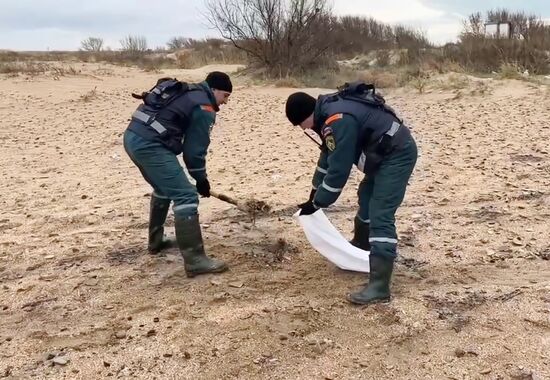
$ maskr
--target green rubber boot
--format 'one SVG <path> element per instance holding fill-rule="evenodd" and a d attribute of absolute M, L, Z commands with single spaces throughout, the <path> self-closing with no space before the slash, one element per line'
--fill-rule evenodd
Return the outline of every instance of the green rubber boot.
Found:
<path fill-rule="evenodd" d="M 363 222 L 357 215 L 354 220 L 354 236 L 350 243 L 356 247 L 363 250 L 370 251 L 369 235 L 370 231 L 370 224 Z"/>
<path fill-rule="evenodd" d="M 188 217 L 176 217 L 175 222 L 175 226 L 177 242 L 185 263 L 185 270 L 188 277 L 194 277 L 197 275 L 211 273 L 218 273 L 226 271 L 229 268 L 225 262 L 215 259 L 209 258 L 205 253 L 198 214 Z"/>
<path fill-rule="evenodd" d="M 370 255 L 370 274 L 369 283 L 361 290 L 351 294 L 349 298 L 350 302 L 360 305 L 366 305 L 378 303 L 389 302 L 390 300 L 390 283 L 394 264 L 393 260 L 389 260 L 378 256 L 374 256 Z"/>
<path fill-rule="evenodd" d="M 150 208 L 149 227 L 148 250 L 150 254 L 156 254 L 164 249 L 175 247 L 177 246 L 175 239 L 169 239 L 164 236 L 164 226 L 170 206 L 170 199 L 160 198 L 153 193 L 151 197 Z"/>

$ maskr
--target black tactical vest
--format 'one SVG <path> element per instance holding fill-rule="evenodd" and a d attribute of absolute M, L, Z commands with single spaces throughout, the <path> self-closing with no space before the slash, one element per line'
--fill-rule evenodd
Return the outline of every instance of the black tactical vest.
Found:
<path fill-rule="evenodd" d="M 353 117 L 359 126 L 358 137 L 356 148 L 356 153 L 358 164 L 363 172 L 374 172 L 384 157 L 394 151 L 403 147 L 409 141 L 410 132 L 392 108 L 386 105 L 383 98 L 362 99 L 354 96 L 353 92 L 347 92 L 340 91 L 335 93 L 319 96 L 314 114 L 314 130 L 322 137 L 321 130 L 328 117 L 335 114 L 342 113 Z M 374 95 L 374 87 L 371 91 Z"/>
<path fill-rule="evenodd" d="M 176 155 L 181 153 L 183 148 L 183 141 L 187 129 L 191 120 L 192 113 L 195 107 L 203 105 L 210 105 L 215 111 L 219 110 L 213 95 L 205 85 L 197 84 L 185 84 L 181 89 L 181 93 L 175 94 L 168 91 L 164 92 L 161 87 L 157 93 L 154 92 L 159 86 L 159 84 L 144 96 L 144 104 L 141 104 L 133 114 L 128 129 L 148 140 L 160 142 Z M 153 94 L 158 101 L 150 100 Z M 170 101 L 163 102 L 163 96 L 167 99 Z"/>

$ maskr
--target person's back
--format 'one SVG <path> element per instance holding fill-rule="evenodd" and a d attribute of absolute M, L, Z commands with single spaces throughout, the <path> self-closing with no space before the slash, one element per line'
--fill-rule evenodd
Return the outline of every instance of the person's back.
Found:
<path fill-rule="evenodd" d="M 132 116 L 128 129 L 148 140 L 158 142 L 164 145 L 175 154 L 180 154 L 183 150 L 182 142 L 186 132 L 193 123 L 193 113 L 199 107 L 215 113 L 220 109 L 206 82 L 195 84 L 190 84 L 179 82 L 179 86 L 175 84 L 171 87 L 179 87 L 170 91 L 169 87 L 164 93 L 158 87 L 167 81 L 169 85 L 175 82 L 169 79 L 159 84 L 149 93 L 144 98 L 144 103 L 139 106 Z M 162 105 L 163 96 L 169 100 L 168 104 Z M 155 89 L 159 91 L 158 95 L 154 93 Z"/>
<path fill-rule="evenodd" d="M 333 127 L 329 126 L 324 131 L 323 127 L 327 124 L 328 117 L 333 117 L 337 118 L 346 116 L 352 118 L 354 122 L 348 123 L 346 128 L 356 128 L 355 146 L 349 146 L 348 149 L 355 149 L 354 165 L 355 163 L 361 172 L 373 174 L 376 168 L 377 163 L 366 160 L 366 157 L 361 157 L 367 153 L 372 154 L 381 137 L 388 132 L 392 133 L 392 140 L 393 149 L 401 146 L 407 141 L 410 136 L 409 130 L 405 126 L 401 127 L 402 121 L 391 108 L 380 105 L 377 106 L 361 102 L 353 97 L 345 97 L 336 93 L 334 94 L 322 95 L 318 97 L 314 121 L 314 130 L 323 136 L 329 135 Z M 338 119 L 332 119 L 328 124 L 334 123 Z M 395 132 L 391 131 L 392 128 L 398 128 Z"/>

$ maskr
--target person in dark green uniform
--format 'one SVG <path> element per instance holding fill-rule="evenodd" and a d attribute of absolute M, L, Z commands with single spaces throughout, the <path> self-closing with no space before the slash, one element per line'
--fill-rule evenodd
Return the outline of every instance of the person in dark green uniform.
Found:
<path fill-rule="evenodd" d="M 354 236 L 351 243 L 361 249 L 370 251 L 370 275 L 368 285 L 357 292 L 351 294 L 349 300 L 356 305 L 390 301 L 390 284 L 398 243 L 395 225 L 395 213 L 403 200 L 408 182 L 417 160 L 417 146 L 409 130 L 395 112 L 375 90 L 374 86 L 359 82 L 346 85 L 336 93 L 320 96 L 316 99 L 306 93 L 298 92 L 289 96 L 286 103 L 286 116 L 292 124 L 315 131 L 322 139 L 321 153 L 313 177 L 313 187 L 308 200 L 300 205 L 300 215 L 309 215 L 334 203 L 342 192 L 354 163 L 365 175 L 358 189 L 359 209 L 354 221 Z"/>
<path fill-rule="evenodd" d="M 162 78 L 153 89 L 142 94 L 133 96 L 144 101 L 132 115 L 132 119 L 124 135 L 124 147 L 130 158 L 139 169 L 143 177 L 153 188 L 150 206 L 148 250 L 153 254 L 177 244 L 183 256 L 187 275 L 191 277 L 201 274 L 222 272 L 228 269 L 226 263 L 207 256 L 204 248 L 198 213 L 199 199 L 197 193 L 204 197 L 210 197 L 210 187 L 206 167 L 207 150 L 210 143 L 210 133 L 220 106 L 226 103 L 232 91 L 232 84 L 228 75 L 221 72 L 211 72 L 202 83 L 188 84 L 169 78 Z M 176 241 L 167 240 L 164 235 L 164 224 L 172 201 L 175 223 Z M 187 170 L 196 182 L 195 187 L 191 184 L 177 158 L 181 153 Z"/>

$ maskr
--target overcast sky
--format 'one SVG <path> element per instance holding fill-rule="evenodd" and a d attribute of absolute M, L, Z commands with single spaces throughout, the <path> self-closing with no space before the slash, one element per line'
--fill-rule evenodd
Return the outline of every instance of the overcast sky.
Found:
<path fill-rule="evenodd" d="M 171 37 L 180 36 L 196 38 L 217 36 L 216 32 L 208 28 L 201 15 L 203 8 L 203 0 L 83 0 L 0 0 L 0 49 L 25 50 L 77 50 L 85 37 L 94 36 L 103 38 L 106 46 L 116 49 L 120 48 L 120 39 L 127 35 L 142 35 L 146 37 L 150 48 L 164 46 Z M 522 10 L 550 20 L 550 0 L 384 0 L 380 1 L 364 0 L 332 0 L 336 14 L 346 14 L 370 16 L 382 21 L 394 24 L 399 23 L 421 28 L 433 42 L 442 43 L 455 40 L 461 28 L 461 21 L 473 12 L 503 7 L 512 10 Z"/>

